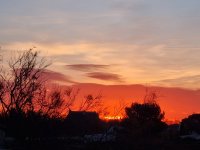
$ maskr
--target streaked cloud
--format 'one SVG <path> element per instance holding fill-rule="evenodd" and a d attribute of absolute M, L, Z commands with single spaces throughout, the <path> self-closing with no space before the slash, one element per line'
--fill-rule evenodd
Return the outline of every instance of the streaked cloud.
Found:
<path fill-rule="evenodd" d="M 111 73 L 101 72 L 91 72 L 86 74 L 88 77 L 97 79 L 101 80 L 110 81 L 123 82 L 122 77 L 118 74 Z"/>
<path fill-rule="evenodd" d="M 67 68 L 70 69 L 74 70 L 87 72 L 99 70 L 104 69 L 108 69 L 106 68 L 110 67 L 110 65 L 106 65 L 96 64 L 73 64 L 69 65 L 66 65 Z"/>

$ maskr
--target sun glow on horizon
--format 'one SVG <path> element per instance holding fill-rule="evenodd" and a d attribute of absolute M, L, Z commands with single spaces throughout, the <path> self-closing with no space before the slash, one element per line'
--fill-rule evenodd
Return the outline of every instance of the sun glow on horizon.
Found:
<path fill-rule="evenodd" d="M 119 121 L 123 119 L 125 117 L 121 116 L 105 116 L 101 119 L 105 120 L 110 121 L 118 120 Z"/>

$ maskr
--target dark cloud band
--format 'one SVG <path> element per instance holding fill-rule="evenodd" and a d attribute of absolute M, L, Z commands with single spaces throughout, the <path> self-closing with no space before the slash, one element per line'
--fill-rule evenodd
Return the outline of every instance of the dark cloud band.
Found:
<path fill-rule="evenodd" d="M 102 69 L 106 69 L 110 67 L 110 65 L 95 64 L 73 64 L 71 65 L 66 65 L 67 68 L 70 69 L 74 70 L 87 72 L 88 71 L 93 71 Z"/>
<path fill-rule="evenodd" d="M 88 77 L 98 79 L 100 80 L 111 81 L 123 82 L 122 77 L 120 75 L 112 73 L 98 72 L 91 72 L 86 74 L 87 76 Z"/>

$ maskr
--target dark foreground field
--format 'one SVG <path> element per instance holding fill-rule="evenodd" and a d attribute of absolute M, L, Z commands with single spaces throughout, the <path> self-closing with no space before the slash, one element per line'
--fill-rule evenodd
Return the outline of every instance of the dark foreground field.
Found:
<path fill-rule="evenodd" d="M 101 142 L 85 143 L 81 141 L 77 140 L 71 141 L 73 140 L 59 139 L 42 139 L 38 140 L 28 140 L 19 142 L 7 143 L 7 145 L 5 145 L 5 149 L 22 150 L 133 150 L 184 150 L 199 150 L 200 148 L 200 141 L 191 139 L 183 139 L 165 140 L 165 141 L 157 139 L 143 139 L 135 141 L 131 142 L 133 143 L 127 142 Z"/>

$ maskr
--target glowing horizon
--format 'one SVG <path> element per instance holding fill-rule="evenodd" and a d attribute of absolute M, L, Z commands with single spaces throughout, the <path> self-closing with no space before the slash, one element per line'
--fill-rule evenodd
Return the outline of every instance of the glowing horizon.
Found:
<path fill-rule="evenodd" d="M 24 50 L 36 47 L 35 49 L 41 52 L 40 54 L 53 62 L 47 71 L 50 79 L 62 85 L 78 85 L 90 83 L 98 85 L 102 85 L 103 91 L 108 86 L 113 86 L 110 92 L 122 99 L 126 99 L 130 102 L 129 98 L 135 97 L 129 92 L 121 95 L 119 90 L 113 93 L 117 86 L 123 88 L 127 86 L 137 85 L 153 87 L 159 87 L 166 90 L 162 94 L 170 96 L 173 100 L 166 98 L 161 103 L 162 108 L 167 111 L 168 118 L 181 118 L 191 113 L 193 109 L 197 112 L 200 105 L 197 101 L 200 99 L 199 91 L 200 87 L 200 62 L 199 58 L 200 54 L 200 26 L 199 7 L 200 1 L 194 0 L 170 0 L 166 1 L 154 0 L 149 1 L 141 0 L 87 0 L 83 1 L 65 0 L 38 0 L 30 1 L 21 0 L 17 1 L 0 1 L 0 8 L 1 11 L 0 16 L 1 21 L 0 28 L 0 48 L 3 59 L 2 64 L 6 64 L 13 52 L 17 50 Z M 134 92 L 135 95 L 141 95 L 141 90 L 135 89 L 140 93 Z M 179 101 L 173 106 L 172 100 Z M 186 111 L 179 108 L 178 102 Z M 107 101 L 114 101 L 112 98 Z M 106 96 L 111 95 L 106 92 Z M 128 98 L 125 94 L 128 94 Z"/>

